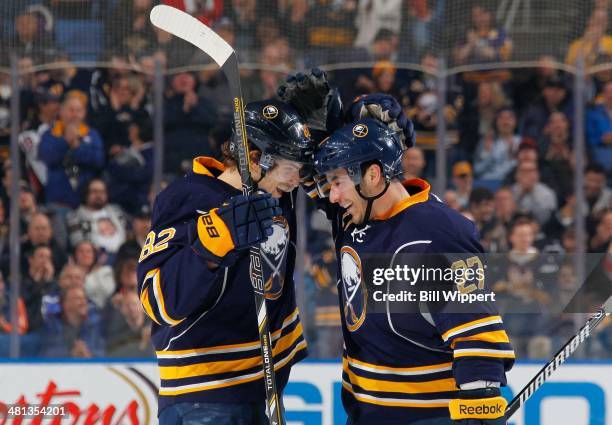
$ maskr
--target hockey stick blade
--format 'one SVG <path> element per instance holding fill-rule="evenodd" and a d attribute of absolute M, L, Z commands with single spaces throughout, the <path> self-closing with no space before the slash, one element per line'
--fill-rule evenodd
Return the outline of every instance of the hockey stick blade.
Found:
<path fill-rule="evenodd" d="M 612 295 L 598 311 L 594 313 L 586 323 L 553 357 L 529 382 L 514 398 L 508 405 L 505 414 L 507 421 L 545 382 L 579 347 L 584 341 L 590 337 L 592 332 L 608 315 L 612 314 Z"/>
<path fill-rule="evenodd" d="M 173 7 L 165 5 L 157 5 L 151 10 L 150 19 L 155 26 L 190 43 L 211 57 L 226 75 L 231 94 L 233 98 L 235 136 L 238 149 L 238 159 L 244 194 L 249 195 L 252 191 L 252 181 L 249 171 L 249 161 L 248 148 L 244 121 L 243 104 L 236 52 L 231 46 L 210 28 L 189 14 Z"/>
<path fill-rule="evenodd" d="M 221 68 L 224 65 L 230 56 L 235 53 L 233 48 L 214 31 L 192 16 L 180 10 L 170 6 L 164 5 L 157 5 L 151 10 L 150 17 L 151 22 L 157 27 L 192 44 L 208 54 Z"/>

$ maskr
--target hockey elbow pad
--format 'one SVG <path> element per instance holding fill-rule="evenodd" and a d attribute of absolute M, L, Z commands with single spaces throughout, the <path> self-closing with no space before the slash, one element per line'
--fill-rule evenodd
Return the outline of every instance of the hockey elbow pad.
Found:
<path fill-rule="evenodd" d="M 457 399 L 451 400 L 449 406 L 450 416 L 454 424 L 459 425 L 506 425 L 505 413 L 507 402 L 502 396 L 499 388 L 481 388 L 483 389 L 465 390 L 459 391 Z"/>
<path fill-rule="evenodd" d="M 272 233 L 273 217 L 283 212 L 278 206 L 278 201 L 268 193 L 259 193 L 246 196 L 235 196 L 224 202 L 222 206 L 211 210 L 198 217 L 196 225 L 197 233 L 197 238 L 193 238 L 192 246 L 205 258 L 224 267 L 231 265 L 235 260 L 236 252 L 264 242 Z"/>

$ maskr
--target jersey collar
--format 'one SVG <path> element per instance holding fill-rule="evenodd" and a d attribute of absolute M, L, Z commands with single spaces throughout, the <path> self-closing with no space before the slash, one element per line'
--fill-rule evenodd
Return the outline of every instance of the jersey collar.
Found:
<path fill-rule="evenodd" d="M 429 183 L 424 180 L 415 178 L 404 181 L 402 184 L 411 192 L 418 191 L 397 203 L 383 215 L 374 217 L 375 220 L 386 220 L 396 215 L 413 205 L 427 201 L 429 197 L 430 187 Z"/>
<path fill-rule="evenodd" d="M 225 166 L 219 161 L 211 157 L 200 156 L 193 159 L 193 164 L 192 171 L 196 174 L 209 176 L 214 177 L 212 170 L 222 172 L 225 170 Z"/>

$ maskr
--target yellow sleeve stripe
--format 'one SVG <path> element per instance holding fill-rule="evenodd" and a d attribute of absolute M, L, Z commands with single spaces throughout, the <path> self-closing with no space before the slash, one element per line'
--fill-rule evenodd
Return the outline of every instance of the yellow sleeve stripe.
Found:
<path fill-rule="evenodd" d="M 350 384 L 343 380 L 342 384 L 345 390 L 349 392 L 360 402 L 384 406 L 397 407 L 424 408 L 443 408 L 448 407 L 450 400 L 443 399 L 437 400 L 415 400 L 392 398 L 377 397 L 367 394 L 362 394 L 355 391 Z"/>
<path fill-rule="evenodd" d="M 476 320 L 460 325 L 448 330 L 442 334 L 442 339 L 446 342 L 450 338 L 462 333 L 478 328 L 494 324 L 501 324 L 502 320 L 500 316 L 491 316 Z"/>
<path fill-rule="evenodd" d="M 240 371 L 252 368 L 262 364 L 262 360 L 261 355 L 256 356 L 243 359 L 223 361 L 199 363 L 185 366 L 159 366 L 160 379 L 178 379 L 223 373 Z M 300 323 L 292 332 L 279 339 L 273 349 L 273 355 L 277 355 L 286 350 L 296 343 L 302 337 L 303 331 Z"/>
<path fill-rule="evenodd" d="M 157 358 L 175 358 L 190 357 L 199 355 L 218 354 L 241 351 L 247 351 L 259 348 L 260 344 L 259 340 L 251 341 L 251 342 L 208 347 L 182 350 L 166 351 L 156 351 Z M 279 338 L 283 330 L 297 320 L 299 316 L 299 311 L 296 307 L 292 313 L 285 318 L 280 328 L 271 334 L 272 342 Z"/>
<path fill-rule="evenodd" d="M 160 280 L 160 268 L 150 270 L 145 277 L 145 281 L 148 279 L 152 279 L 154 296 L 157 304 L 160 316 L 165 323 L 171 326 L 175 326 L 185 320 L 184 318 L 179 320 L 171 318 L 168 314 L 166 310 Z"/>
<path fill-rule="evenodd" d="M 345 356 L 346 359 L 350 365 L 356 368 L 371 372 L 386 374 L 407 375 L 419 375 L 451 370 L 453 366 L 451 362 L 446 363 L 415 367 L 401 368 L 382 366 L 368 363 Z"/>
<path fill-rule="evenodd" d="M 341 318 L 340 312 L 338 311 L 339 312 L 329 313 L 322 313 L 316 312 L 315 315 L 316 320 L 322 319 L 336 320 L 340 320 Z"/>
<path fill-rule="evenodd" d="M 149 317 L 152 320 L 159 325 L 160 325 L 159 321 L 158 321 L 153 312 L 152 307 L 150 303 L 148 291 L 148 288 L 144 288 L 140 296 L 141 303 L 146 313 Z"/>
<path fill-rule="evenodd" d="M 495 331 L 484 332 L 470 336 L 464 337 L 460 337 L 453 339 L 450 347 L 454 349 L 456 344 L 459 342 L 470 341 L 479 341 L 491 343 L 509 343 L 509 339 L 504 329 L 503 330 Z"/>
<path fill-rule="evenodd" d="M 218 257 L 222 258 L 235 247 L 234 243 L 232 239 L 230 231 L 224 221 L 218 216 L 216 208 L 199 217 L 197 221 L 197 231 L 200 242 L 206 249 Z"/>
<path fill-rule="evenodd" d="M 249 374 L 221 380 L 212 381 L 204 383 L 199 383 L 186 385 L 175 387 L 161 387 L 159 393 L 162 396 L 170 396 L 190 393 L 221 388 L 238 385 L 245 383 L 254 381 L 263 378 L 263 372 L 261 369 L 260 371 Z M 291 361 L 298 352 L 306 348 L 306 341 L 301 341 L 285 358 L 275 363 L 274 367 L 275 371 L 283 367 Z"/>
<path fill-rule="evenodd" d="M 458 391 L 454 378 L 448 378 L 422 382 L 402 382 L 381 380 L 362 377 L 351 371 L 345 364 L 342 368 L 347 374 L 351 383 L 356 385 L 368 391 L 401 393 L 408 394 L 416 394 L 441 392 Z"/>
<path fill-rule="evenodd" d="M 504 358 L 515 358 L 515 354 L 513 350 L 500 350 L 488 349 L 470 348 L 468 349 L 462 349 L 454 350 L 453 354 L 455 359 L 463 357 L 481 357 Z"/>

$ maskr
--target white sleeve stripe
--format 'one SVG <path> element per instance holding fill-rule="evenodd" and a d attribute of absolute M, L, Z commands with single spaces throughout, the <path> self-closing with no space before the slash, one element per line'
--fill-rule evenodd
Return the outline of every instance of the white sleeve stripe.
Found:
<path fill-rule="evenodd" d="M 448 334 L 444 337 L 444 341 L 446 342 L 451 338 L 468 331 L 482 327 L 488 326 L 494 324 L 501 324 L 502 320 L 499 318 L 493 318 L 493 319 L 479 323 L 463 328 L 457 330 Z"/>
<path fill-rule="evenodd" d="M 498 350 L 494 349 L 472 348 L 467 348 L 465 349 L 458 349 L 454 350 L 454 355 L 461 354 L 477 354 L 481 353 L 492 354 L 496 354 L 513 355 L 515 351 L 511 350 Z"/>

